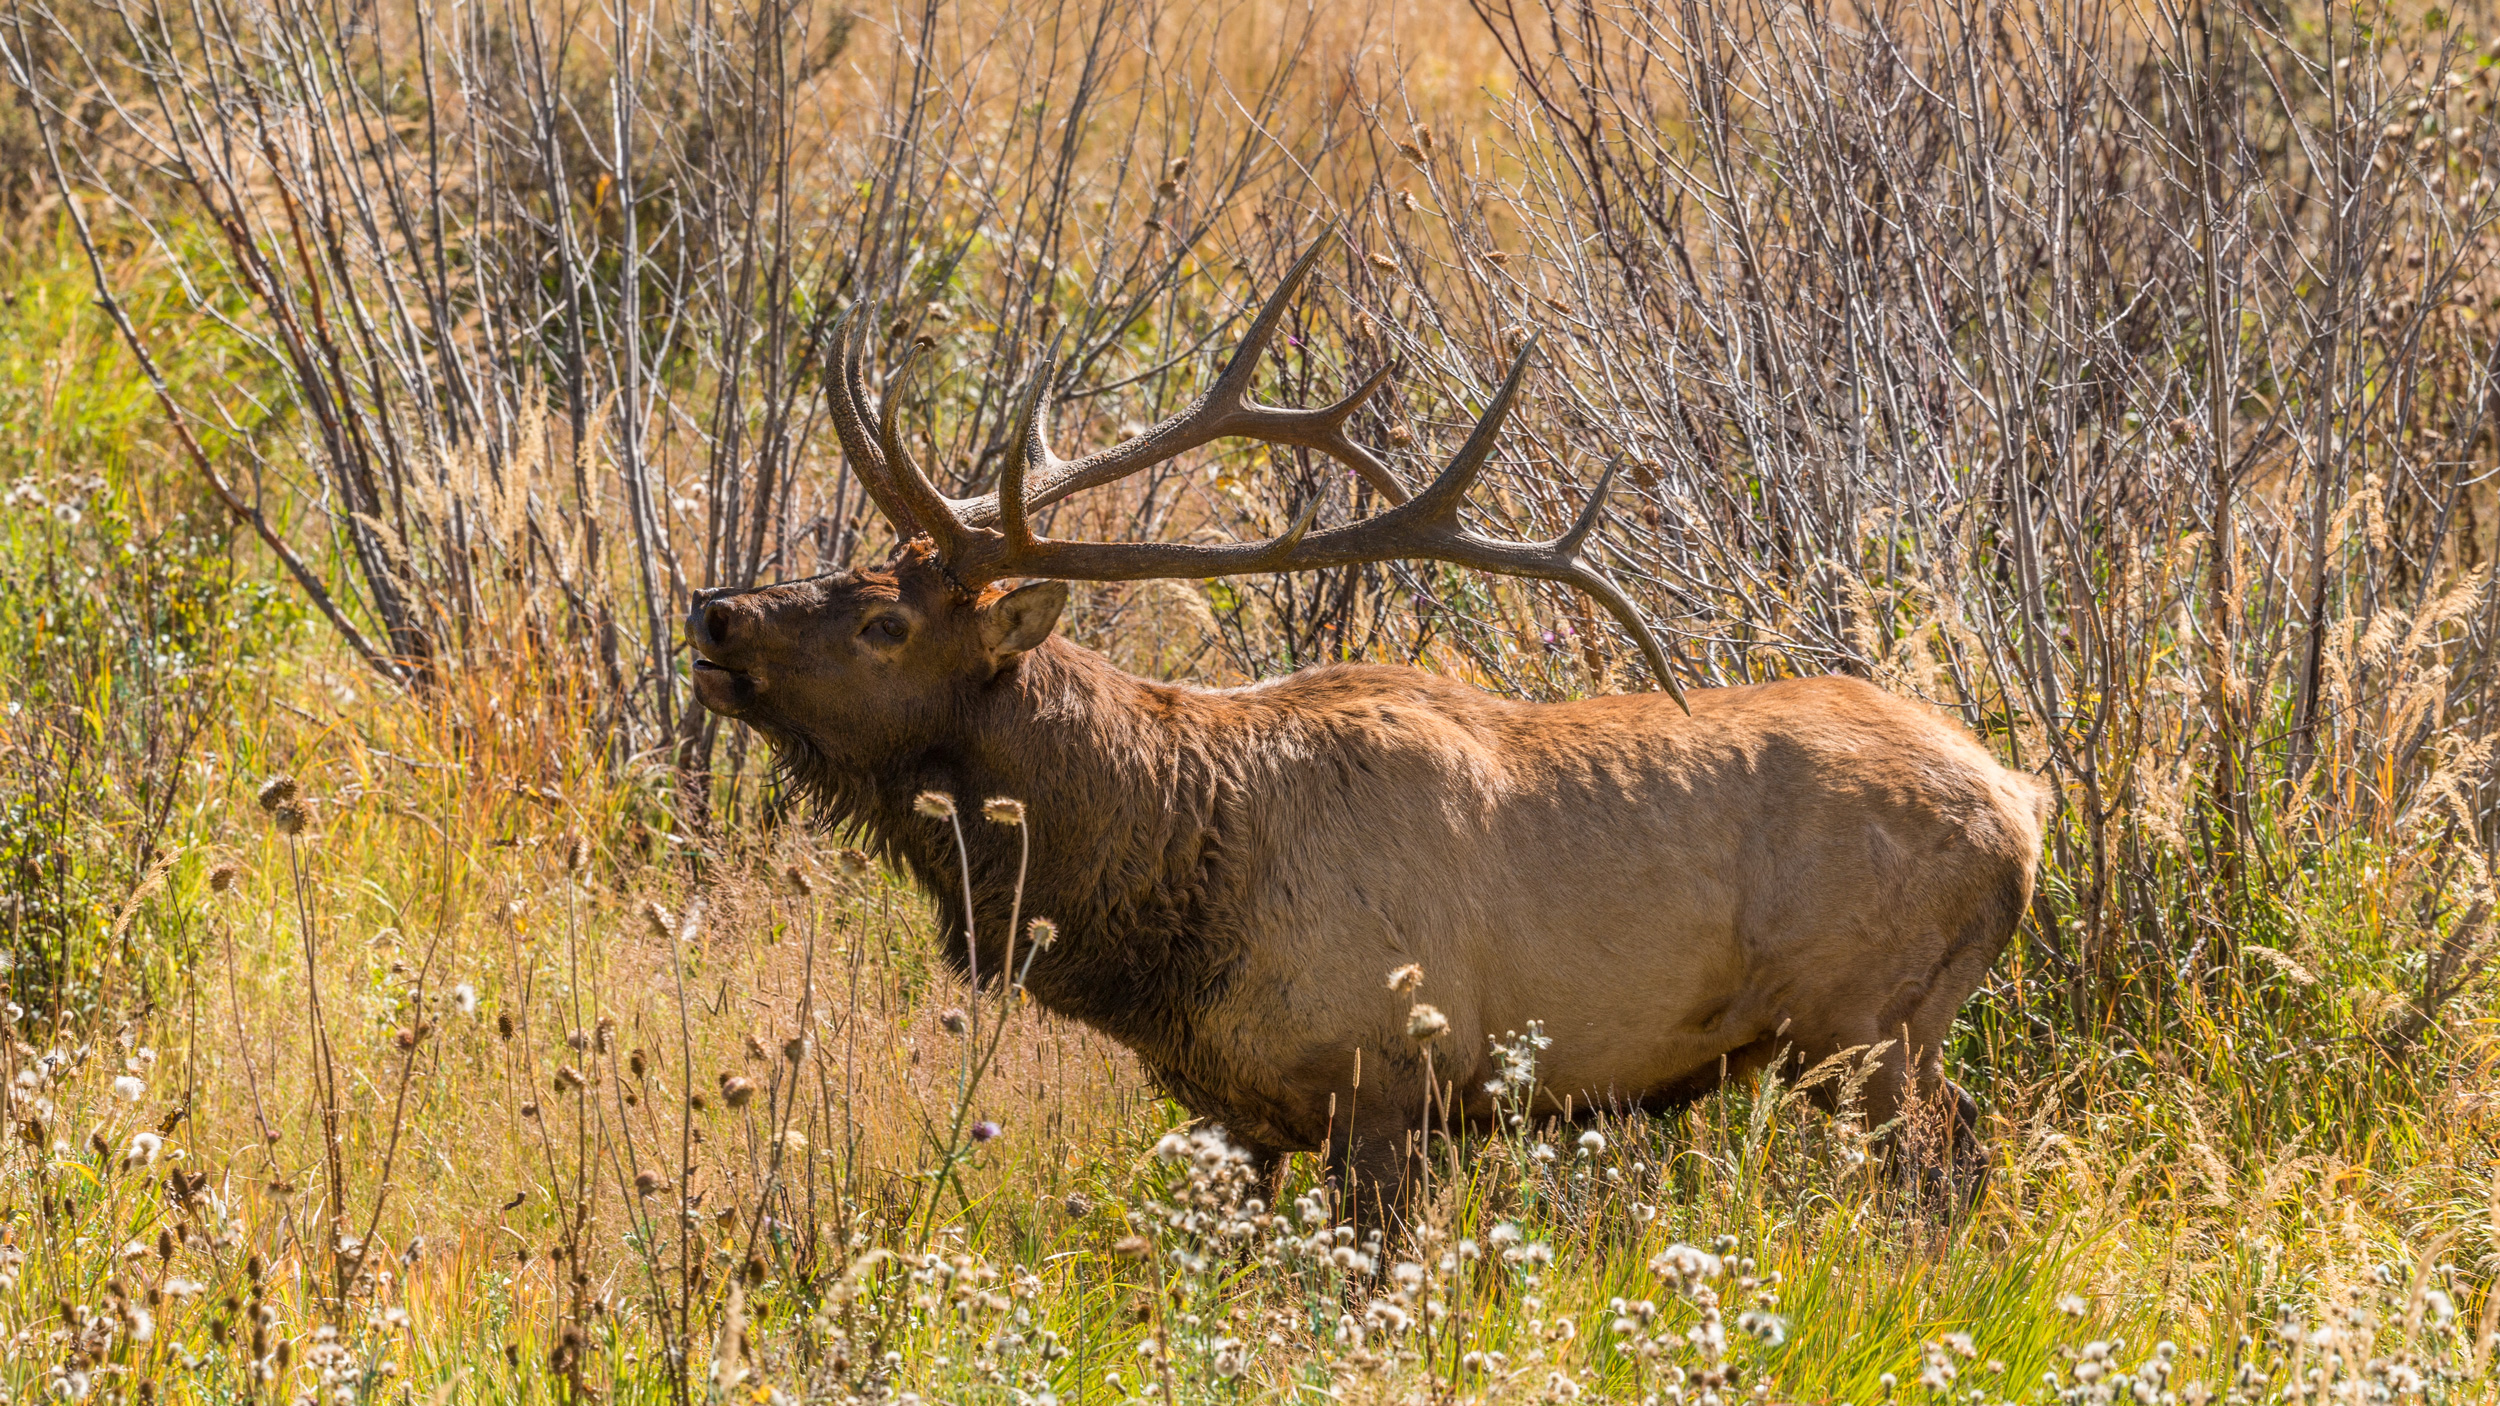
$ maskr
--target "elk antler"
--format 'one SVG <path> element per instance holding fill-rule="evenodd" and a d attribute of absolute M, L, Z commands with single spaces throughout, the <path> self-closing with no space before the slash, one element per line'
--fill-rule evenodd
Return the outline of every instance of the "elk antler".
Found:
<path fill-rule="evenodd" d="M 865 318 L 843 336 L 832 413 L 846 453 L 874 502 L 901 534 L 927 534 L 949 574 L 966 590 L 1011 575 L 1078 580 L 1195 579 L 1245 573 L 1297 571 L 1401 559 L 1440 560 L 1495 573 L 1565 582 L 1599 601 L 1638 643 L 1659 685 L 1683 705 L 1665 650 L 1631 600 L 1580 554 L 1603 515 L 1604 500 L 1622 457 L 1609 463 L 1571 529 L 1548 543 L 1517 543 L 1481 536 L 1461 522 L 1458 509 L 1492 451 L 1522 383 L 1535 342 L 1524 348 L 1463 446 L 1427 488 L 1410 498 L 1384 464 L 1343 435 L 1344 421 L 1384 382 L 1386 365 L 1339 403 L 1317 411 L 1257 406 L 1246 397 L 1251 373 L 1290 296 L 1313 265 L 1316 248 L 1302 257 L 1258 317 L 1214 386 L 1191 406 L 1125 443 L 1072 462 L 1058 459 L 1045 442 L 1051 367 L 1041 367 L 1026 417 L 1024 453 L 1008 457 L 996 495 L 956 500 L 939 492 L 904 448 L 893 419 L 897 396 L 886 394 L 874 444 L 867 437 L 868 405 L 864 382 Z M 1030 529 L 1029 510 L 1132 473 L 1228 435 L 1321 449 L 1361 473 L 1397 505 L 1368 519 L 1314 533 L 1315 498 L 1283 534 L 1266 542 L 1226 544 L 1082 542 L 1039 538 Z"/>
<path fill-rule="evenodd" d="M 1347 464 L 1393 504 L 1406 503 L 1410 492 L 1376 453 L 1345 436 L 1344 424 L 1383 384 L 1395 365 L 1388 362 L 1337 404 L 1318 409 L 1263 406 L 1250 400 L 1249 391 L 1256 369 L 1292 301 L 1327 245 L 1325 236 L 1299 258 L 1259 312 L 1212 387 L 1187 406 L 1129 440 L 1074 461 L 1062 460 L 1048 449 L 1047 389 L 1053 367 L 1039 368 L 1026 439 L 1041 447 L 1028 473 L 1025 509 L 1042 508 L 1089 488 L 1109 483 L 1219 438 L 1245 437 L 1318 450 Z M 867 435 L 870 416 L 866 386 L 867 342 L 872 329 L 857 303 L 843 315 L 831 387 L 834 421 L 846 453 L 878 508 L 907 536 L 932 529 L 914 508 L 927 507 L 891 469 L 892 454 Z M 991 527 L 1003 517 L 999 494 L 963 499 L 939 498 L 951 516 L 974 527 Z"/>

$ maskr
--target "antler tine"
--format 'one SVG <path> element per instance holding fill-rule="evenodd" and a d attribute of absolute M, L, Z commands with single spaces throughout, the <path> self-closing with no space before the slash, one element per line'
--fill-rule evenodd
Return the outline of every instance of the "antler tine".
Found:
<path fill-rule="evenodd" d="M 1619 452 L 1607 463 L 1579 516 L 1570 529 L 1550 545 L 1554 555 L 1570 565 L 1572 573 L 1562 578 L 1602 603 L 1640 647 L 1654 675 L 1674 700 L 1689 713 L 1689 707 L 1669 665 L 1668 653 L 1638 609 L 1613 581 L 1581 556 L 1581 548 L 1604 518 L 1607 494 L 1626 456 Z"/>
<path fill-rule="evenodd" d="M 1538 545 L 1505 543 L 1473 534 L 1459 520 L 1458 511 L 1490 456 L 1519 394 L 1538 339 L 1532 336 L 1520 350 L 1503 382 L 1463 445 L 1432 483 L 1407 506 L 1344 530 L 1352 531 L 1378 524 L 1386 531 L 1393 520 L 1412 516 L 1418 524 L 1416 547 L 1402 555 L 1448 561 L 1498 573 L 1553 580 L 1577 587 L 1604 605 L 1640 647 L 1654 676 L 1677 703 L 1689 710 L 1669 664 L 1668 654 L 1643 616 L 1616 584 L 1587 562 L 1580 551 L 1604 517 L 1605 499 L 1624 456 L 1619 453 L 1607 463 L 1575 523 L 1554 541 Z"/>
<path fill-rule="evenodd" d="M 1249 398 L 1257 368 L 1290 306 L 1337 231 L 1332 223 L 1297 259 L 1265 304 L 1199 405 L 1214 413 L 1209 438 L 1239 435 L 1323 451 L 1357 471 L 1395 506 L 1405 503 L 1410 495 L 1400 480 L 1371 450 L 1352 441 L 1343 431 L 1344 423 L 1384 384 L 1396 363 L 1386 361 L 1349 394 L 1331 405 L 1314 409 L 1260 406 Z"/>
<path fill-rule="evenodd" d="M 1245 402 L 1259 362 L 1291 303 L 1337 231 L 1333 222 L 1300 254 L 1261 308 L 1210 389 L 1207 397 L 1237 404 Z"/>
<path fill-rule="evenodd" d="M 1408 505 L 1417 518 L 1456 525 L 1458 511 L 1478 474 L 1489 459 L 1520 390 L 1538 339 L 1530 337 L 1520 350 L 1499 389 L 1462 446 L 1437 477 Z"/>
<path fill-rule="evenodd" d="M 1571 575 L 1556 578 L 1576 587 L 1602 604 L 1638 645 L 1653 676 L 1684 712 L 1690 714 L 1690 706 L 1676 680 L 1668 653 L 1636 606 L 1612 580 L 1582 563 Z"/>
<path fill-rule="evenodd" d="M 1049 388 L 1056 362 L 1047 356 L 1037 369 L 1032 392 L 1025 411 L 1021 451 L 1003 456 L 1000 484 L 996 494 L 997 520 L 1011 552 L 1028 548 L 1035 543 L 1027 515 L 1026 478 L 1028 466 L 1047 463 L 1051 455 L 1046 444 Z"/>
<path fill-rule="evenodd" d="M 1591 492 L 1590 497 L 1571 527 L 1554 544 L 1555 551 L 1564 556 L 1577 557 L 1582 545 L 1604 518 L 1607 495 L 1626 455 L 1619 451 L 1607 462 Z"/>
<path fill-rule="evenodd" d="M 868 429 L 858 367 L 862 303 L 855 302 L 835 319 L 832 360 L 827 369 L 827 392 L 831 417 L 847 462 L 878 510 L 905 538 L 918 532 L 917 526 L 887 485 L 882 455 Z"/>
<path fill-rule="evenodd" d="M 878 445 L 868 437 L 868 427 L 860 418 L 860 404 L 850 388 L 850 344 L 860 328 L 860 305 L 853 303 L 833 320 L 833 361 L 825 370 L 825 402 L 833 413 L 833 434 L 843 442 L 843 456 L 879 510 L 885 510 L 885 487 L 878 463 L 869 463 L 878 457 Z"/>
<path fill-rule="evenodd" d="M 1244 437 L 1317 450 L 1346 463 L 1393 504 L 1404 504 L 1410 493 L 1379 455 L 1348 437 L 1343 426 L 1383 386 L 1394 364 L 1383 364 L 1343 399 L 1319 409 L 1257 405 L 1248 395 L 1259 364 L 1284 317 L 1335 232 L 1333 226 L 1305 250 L 1265 302 L 1209 389 L 1187 406 L 1129 440 L 1074 461 L 1062 460 L 1048 447 L 1047 412 L 1037 408 L 1027 438 L 1025 509 L 1043 507 L 1089 488 L 1112 482 L 1222 437 Z M 960 502 L 959 515 L 968 526 L 988 527 L 1002 520 L 1003 497 L 995 494 Z M 1043 376 L 1039 393 L 1045 396 L 1050 378 Z"/>
<path fill-rule="evenodd" d="M 1295 444 L 1323 452 L 1354 469 L 1393 506 L 1403 505 L 1411 495 L 1394 471 L 1371 450 L 1348 437 L 1343 428 L 1354 412 L 1371 399 L 1397 368 L 1397 361 L 1387 360 L 1354 390 L 1333 405 L 1306 411 L 1254 406 L 1246 406 L 1244 412 L 1273 417 L 1299 417 L 1310 428 L 1309 440 L 1288 439 L 1278 433 L 1260 436 L 1282 443 Z"/>
<path fill-rule="evenodd" d="M 961 555 L 971 538 L 960 515 L 961 504 L 940 492 L 925 474 L 902 441 L 895 418 L 902 397 L 898 393 L 913 372 L 926 348 L 913 347 L 890 379 L 880 410 L 879 437 L 891 488 L 937 546 L 942 558 L 951 561 Z"/>

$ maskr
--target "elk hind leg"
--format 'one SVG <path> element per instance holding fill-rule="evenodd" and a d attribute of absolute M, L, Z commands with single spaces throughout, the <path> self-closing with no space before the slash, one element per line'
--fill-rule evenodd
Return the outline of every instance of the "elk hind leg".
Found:
<path fill-rule="evenodd" d="M 1991 1159 L 1975 1099 L 1945 1074 L 1942 1051 L 1954 1020 L 2007 942 L 2028 893 L 2028 879 L 2019 875 L 1998 901 L 1982 904 L 1928 981 L 1910 983 L 1898 991 L 1879 1016 L 1882 1038 L 1895 1042 L 1884 1054 L 1884 1068 L 1867 1086 L 1870 1126 L 1897 1120 L 1893 1140 L 1900 1169 L 1924 1191 L 1959 1211 L 1975 1205 L 1984 1190 Z"/>

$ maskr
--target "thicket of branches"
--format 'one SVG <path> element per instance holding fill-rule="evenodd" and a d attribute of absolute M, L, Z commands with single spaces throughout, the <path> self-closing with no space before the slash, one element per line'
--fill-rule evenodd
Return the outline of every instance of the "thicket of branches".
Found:
<path fill-rule="evenodd" d="M 1311 42 L 1320 20 L 1241 10 L 1233 31 L 1185 26 L 1134 0 L 860 14 L 801 5 L 393 6 L 12 2 L 0 48 L 58 217 L 72 221 L 119 318 L 109 240 L 151 241 L 187 296 L 249 350 L 223 384 L 163 381 L 200 473 L 378 674 L 421 694 L 443 670 L 509 664 L 590 680 L 614 765 L 667 767 L 696 829 L 715 809 L 714 722 L 686 704 L 673 628 L 689 588 L 803 574 L 884 548 L 823 426 L 822 367 L 831 320 L 870 303 L 886 365 L 926 338 L 942 363 L 910 415 L 933 463 L 967 489 L 992 484 L 1032 378 L 1055 351 L 1060 433 L 1098 441 L 1191 395 L 1285 259 L 1330 227 L 1342 238 L 1262 394 L 1307 402 L 1391 356 L 1402 368 L 1357 431 L 1418 476 L 1468 421 L 1520 340 L 1542 335 L 1535 384 L 1482 508 L 1505 535 L 1552 535 L 1611 453 L 1631 457 L 1608 551 L 1700 684 L 1847 669 L 1944 703 L 2061 785 L 2065 809 L 2032 946 L 2076 1018 L 2228 982 L 2243 945 L 2288 952 L 2304 939 L 2281 895 L 2320 864 L 2368 851 L 2402 870 L 2412 992 L 2366 1017 L 2381 1038 L 2415 1040 L 2482 967 L 2491 922 L 2493 562 L 2491 58 L 2456 15 L 1881 0 L 1855 6 L 1477 0 L 1513 93 L 1456 114 L 1414 108 L 1392 69 Z M 1165 668 L 1267 670 L 1350 653 L 1430 659 L 1533 697 L 1637 679 L 1637 655 L 1567 594 L 1418 567 L 1215 584 Z M 1316 494 L 1329 521 L 1376 506 L 1326 460 L 1219 450 L 1054 511 L 1063 536 L 1271 532 Z M 1155 595 L 1098 592 L 1081 623 L 1110 636 Z"/>
<path fill-rule="evenodd" d="M 2420 984 L 2380 1032 L 2412 1039 L 2480 961 L 2488 927 L 2495 596 L 2490 587 L 2491 132 L 2493 69 L 2444 15 L 2053 4 L 2019 15 L 1986 6 L 1539 8 L 1478 0 L 1529 95 L 1517 129 L 1530 170 L 1513 195 L 1542 295 L 1573 331 L 1557 438 L 1632 445 L 1659 524 L 1623 544 L 1686 615 L 1714 677 L 1850 668 L 1949 702 L 2062 784 L 2067 812 L 2035 946 L 2085 1010 L 2137 989 L 2203 984 L 2245 938 L 2298 942 L 2272 898 L 2347 839 L 2389 845 L 2410 865 Z M 1487 210 L 1499 198 L 1480 182 L 1454 188 L 1459 210 Z M 1470 281 L 1501 287 L 1506 270 L 1463 258 Z"/>

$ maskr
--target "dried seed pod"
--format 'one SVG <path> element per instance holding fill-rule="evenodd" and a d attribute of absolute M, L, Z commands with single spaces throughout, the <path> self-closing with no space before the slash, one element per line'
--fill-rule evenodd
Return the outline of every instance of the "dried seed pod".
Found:
<path fill-rule="evenodd" d="M 1408 1036 L 1420 1043 L 1428 1043 L 1446 1034 L 1449 1029 L 1449 1021 L 1438 1009 L 1427 1004 L 1415 1004 L 1410 1010 L 1407 1026 Z"/>
<path fill-rule="evenodd" d="M 257 802 L 264 812 L 273 814 L 282 806 L 296 799 L 301 793 L 300 783 L 291 775 L 281 774 L 267 780 L 257 793 Z"/>

